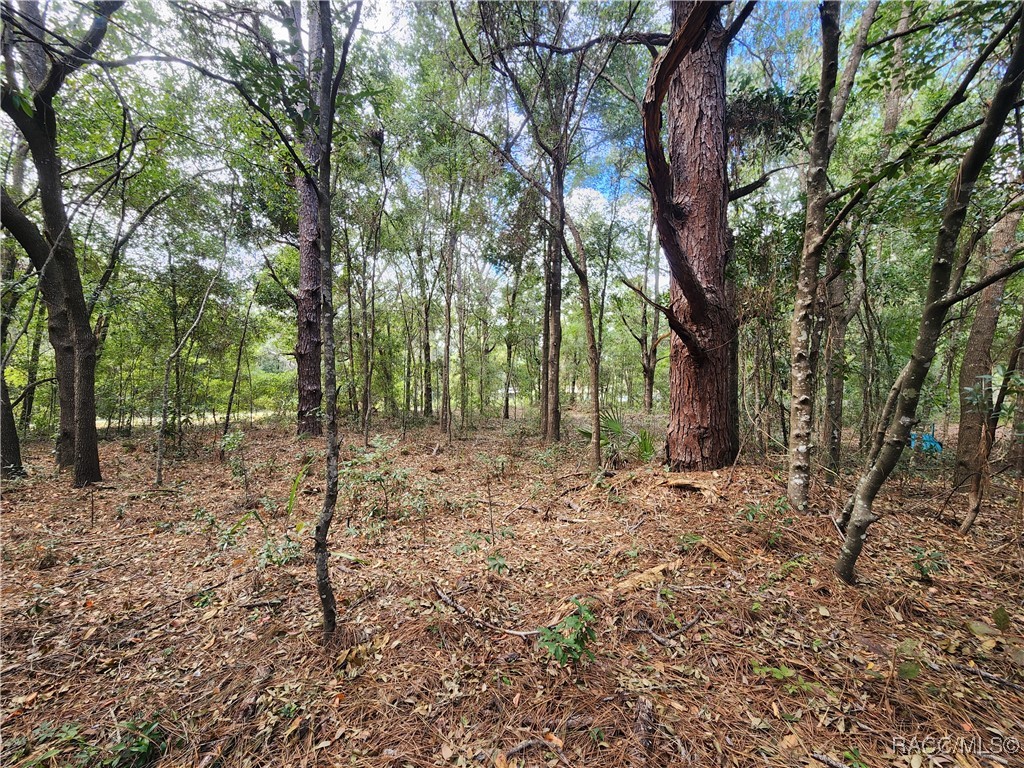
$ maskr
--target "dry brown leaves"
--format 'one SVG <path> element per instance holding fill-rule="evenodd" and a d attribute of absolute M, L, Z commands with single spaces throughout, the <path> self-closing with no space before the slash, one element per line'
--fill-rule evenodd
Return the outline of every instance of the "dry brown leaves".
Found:
<path fill-rule="evenodd" d="M 299 487 L 291 515 L 285 514 L 292 481 L 320 445 L 268 429 L 249 430 L 245 444 L 254 506 L 245 509 L 241 486 L 212 444 L 170 466 L 166 488 L 152 488 L 152 455 L 114 443 L 103 444 L 105 483 L 81 492 L 47 476 L 45 445 L 29 449 L 34 477 L 5 488 L 3 506 L 3 765 L 98 765 L 154 722 L 168 748 L 161 765 L 239 766 L 318 765 L 390 766 L 855 765 L 1024 765 L 1021 755 L 978 753 L 1024 732 L 1021 527 L 1010 498 L 993 504 L 971 537 L 933 519 L 942 506 L 941 486 L 912 485 L 930 492 L 908 510 L 900 486 L 887 497 L 862 564 L 863 586 L 846 588 L 829 571 L 838 540 L 828 517 L 791 515 L 774 507 L 784 487 L 771 468 L 741 465 L 731 474 L 670 477 L 650 468 L 623 470 L 594 484 L 575 449 L 546 450 L 520 432 L 495 428 L 446 447 L 429 431 L 406 437 L 343 492 L 332 538 L 334 582 L 344 609 L 340 637 L 325 645 L 320 635 L 309 538 L 323 483 L 320 457 Z M 575 597 L 591 599 L 597 619 L 596 660 L 577 669 L 558 668 L 527 633 L 565 618 Z M 930 584 L 915 578 L 913 546 L 943 554 L 945 567 Z M 914 755 L 912 738 L 968 737 L 950 754 Z"/>

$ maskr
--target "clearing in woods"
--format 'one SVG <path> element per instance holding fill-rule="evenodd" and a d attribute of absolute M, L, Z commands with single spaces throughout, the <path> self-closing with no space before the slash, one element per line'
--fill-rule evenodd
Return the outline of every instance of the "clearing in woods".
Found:
<path fill-rule="evenodd" d="M 323 486 L 322 446 L 269 428 L 248 429 L 221 460 L 209 432 L 169 467 L 164 488 L 153 487 L 153 456 L 139 444 L 106 442 L 101 449 L 106 481 L 91 491 L 48 478 L 48 445 L 29 446 L 30 479 L 5 485 L 3 504 L 3 765 L 396 766 L 929 765 L 1024 765 L 1013 746 L 1024 731 L 1022 525 L 1017 495 L 998 491 L 971 536 L 957 534 L 942 487 L 917 470 L 887 488 L 857 589 L 841 585 L 831 570 L 839 539 L 826 509 L 805 517 L 785 510 L 783 474 L 757 465 L 683 477 L 634 463 L 593 482 L 580 445 L 546 449 L 512 424 L 440 447 L 433 431 L 385 435 L 378 450 L 362 451 L 356 434 L 344 434 L 342 491 L 331 543 L 343 633 L 330 647 L 321 642 L 310 538 Z M 926 738 L 941 739 L 946 755 L 913 756 Z"/>

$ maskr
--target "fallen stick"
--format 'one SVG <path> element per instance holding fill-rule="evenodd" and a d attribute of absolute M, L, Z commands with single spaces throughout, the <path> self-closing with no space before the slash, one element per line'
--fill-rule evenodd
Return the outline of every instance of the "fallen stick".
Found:
<path fill-rule="evenodd" d="M 846 764 L 838 761 L 826 755 L 819 753 L 814 753 L 810 756 L 815 760 L 831 768 L 847 768 Z"/>
<path fill-rule="evenodd" d="M 552 742 L 542 739 L 531 738 L 523 741 L 517 744 L 505 752 L 506 759 L 510 758 L 527 750 L 538 746 L 542 747 L 556 754 L 564 764 L 570 765 L 566 757 L 560 748 Z"/>
<path fill-rule="evenodd" d="M 466 608 L 444 592 L 436 582 L 431 582 L 433 588 L 439 599 L 458 614 L 466 618 L 472 626 L 480 630 L 488 629 L 523 638 L 539 635 L 539 630 L 522 631 L 509 629 L 492 624 L 472 615 Z"/>
<path fill-rule="evenodd" d="M 1010 689 L 1015 691 L 1024 693 L 1024 686 L 1019 685 L 1005 678 L 985 671 L 978 668 L 960 664 L 951 665 L 958 670 L 976 675 L 987 681 Z"/>
<path fill-rule="evenodd" d="M 645 765 L 653 745 L 654 723 L 654 713 L 653 702 L 648 697 L 642 696 L 637 701 L 635 718 L 632 730 L 637 742 L 631 751 L 630 757 L 634 766 L 640 766 Z"/>

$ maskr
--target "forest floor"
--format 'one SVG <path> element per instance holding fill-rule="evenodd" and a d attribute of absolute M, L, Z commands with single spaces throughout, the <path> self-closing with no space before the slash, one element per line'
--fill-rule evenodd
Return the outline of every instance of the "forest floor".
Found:
<path fill-rule="evenodd" d="M 342 493 L 331 539 L 333 579 L 344 625 L 330 645 L 322 642 L 310 539 L 324 484 L 321 443 L 269 428 L 247 430 L 240 446 L 220 461 L 213 434 L 199 435 L 167 469 L 165 486 L 154 488 L 154 456 L 141 440 L 102 443 L 103 485 L 78 491 L 50 474 L 49 445 L 28 446 L 29 479 L 7 484 L 3 492 L 2 766 L 96 765 L 303 766 L 1024 766 L 1024 531 L 1014 479 L 1005 479 L 971 535 L 958 534 L 948 504 L 948 482 L 940 469 L 920 467 L 890 485 L 877 505 L 885 515 L 872 529 L 856 589 L 843 585 L 830 571 L 839 543 L 830 515 L 839 499 L 822 491 L 823 507 L 811 516 L 786 512 L 781 469 L 743 463 L 717 473 L 680 476 L 636 464 L 593 482 L 580 445 L 546 449 L 519 425 L 492 426 L 447 447 L 431 429 L 389 436 L 387 450 L 362 452 L 357 435 L 345 434 Z M 595 654 L 562 667 L 533 631 L 555 625 L 572 634 L 555 651 Z M 573 598 L 590 607 L 582 619 Z"/>

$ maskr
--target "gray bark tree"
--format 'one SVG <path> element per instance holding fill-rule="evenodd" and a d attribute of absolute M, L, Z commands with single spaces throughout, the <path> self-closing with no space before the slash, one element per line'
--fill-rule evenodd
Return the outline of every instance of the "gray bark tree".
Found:
<path fill-rule="evenodd" d="M 835 565 L 836 573 L 847 583 L 854 583 L 856 562 L 863 548 L 869 526 L 879 518 L 873 507 L 876 497 L 898 462 L 913 427 L 921 390 L 933 359 L 946 315 L 950 307 L 1024 265 L 1022 261 L 994 274 L 967 289 L 961 289 L 959 282 L 963 271 L 955 268 L 958 242 L 975 187 L 1020 92 L 1024 74 L 1024 26 L 1021 22 L 1022 6 L 1017 6 L 1000 36 L 1013 35 L 1013 48 L 1000 81 L 973 142 L 962 158 L 950 183 L 933 251 L 930 272 L 912 355 L 893 386 L 878 429 L 881 439 L 877 440 L 868 465 L 846 505 L 840 524 L 844 532 L 844 541 Z"/>

